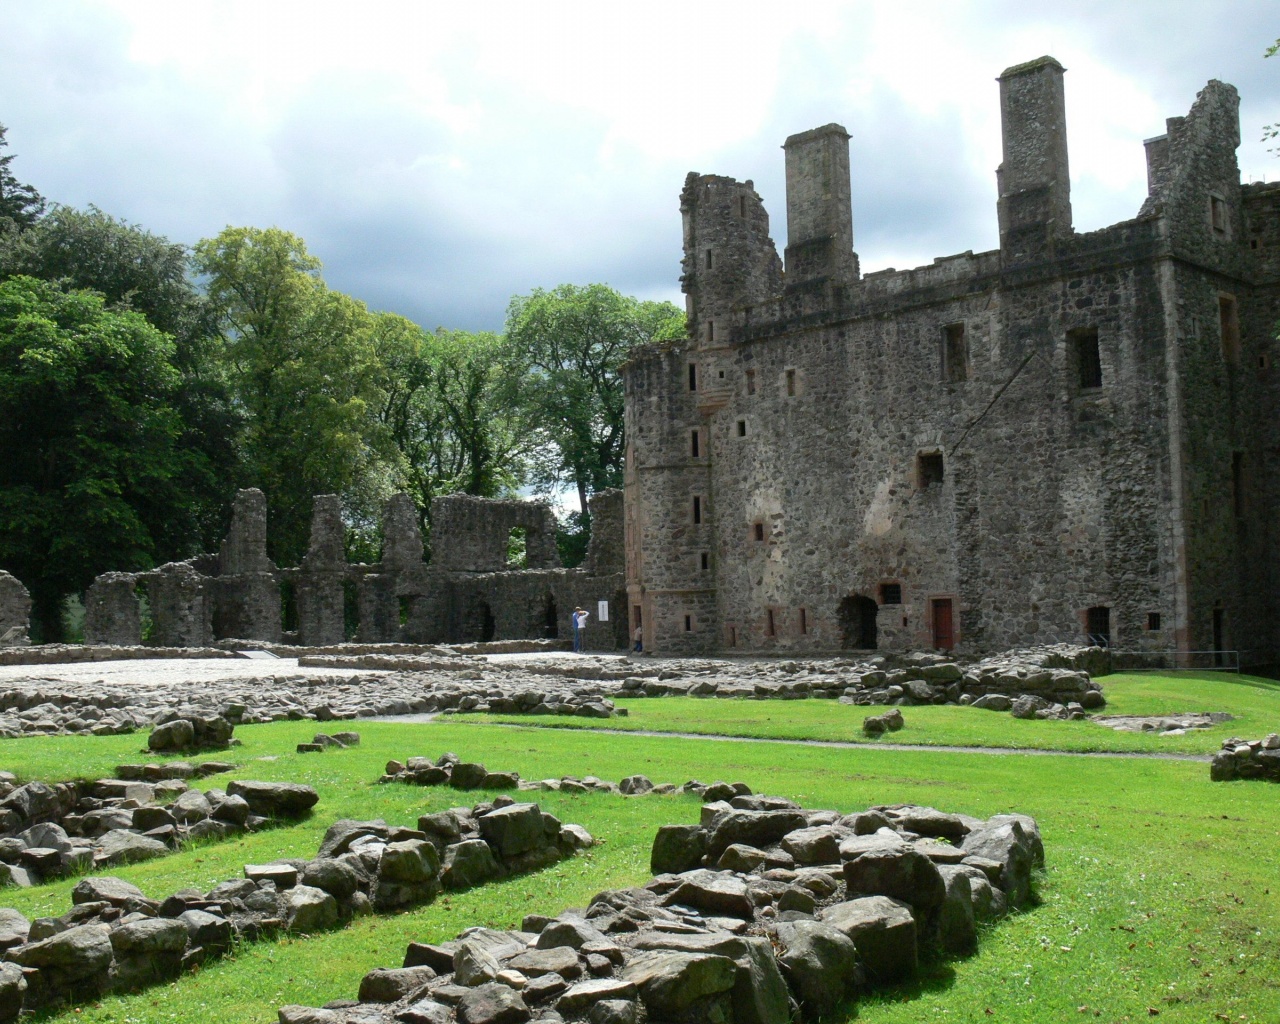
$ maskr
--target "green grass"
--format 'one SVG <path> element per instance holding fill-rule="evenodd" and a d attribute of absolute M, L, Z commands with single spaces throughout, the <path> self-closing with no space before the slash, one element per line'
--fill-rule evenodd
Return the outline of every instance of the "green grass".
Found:
<path fill-rule="evenodd" d="M 1231 736 L 1258 737 L 1280 729 L 1280 682 L 1249 676 L 1209 672 L 1168 675 L 1118 674 L 1103 678 L 1108 704 L 1102 714 L 1174 714 L 1195 711 L 1230 711 L 1237 720 L 1177 737 L 1117 732 L 1090 722 L 1051 722 L 1015 719 L 1007 714 L 955 706 L 904 707 L 905 729 L 873 739 L 861 734 L 862 719 L 885 708 L 853 706 L 825 699 L 788 701 L 682 697 L 623 699 L 616 702 L 628 711 L 628 717 L 607 721 L 559 716 L 459 715 L 458 720 L 583 729 L 591 728 L 875 744 L 897 743 L 936 746 L 970 746 L 1090 752 L 1152 752 L 1210 754 L 1218 750 L 1223 739 Z"/>
<path fill-rule="evenodd" d="M 1153 1009 L 1167 1022 L 1276 1021 L 1280 997 L 1280 880 L 1275 867 L 1280 839 L 1280 787 L 1257 783 L 1210 784 L 1205 764 L 1181 761 L 888 750 L 869 745 L 848 749 L 476 725 L 449 719 L 429 724 L 360 723 L 361 748 L 298 756 L 292 746 L 315 732 L 314 722 L 240 728 L 237 777 L 307 781 L 322 793 L 315 815 L 308 822 L 115 871 L 154 896 L 235 876 L 244 862 L 313 854 L 326 824 L 340 817 L 379 817 L 408 825 L 420 813 L 468 801 L 456 791 L 373 785 L 386 759 L 449 751 L 530 777 L 595 774 L 613 781 L 639 771 L 658 781 L 742 779 L 759 791 L 791 796 L 807 806 L 856 810 L 873 803 L 918 802 L 978 816 L 1018 809 L 1040 819 L 1050 864 L 1038 887 L 1040 905 L 993 927 L 971 959 L 934 965 L 915 986 L 863 999 L 856 1014 L 859 1022 L 982 1021 L 1146 1020 Z M 408 913 L 365 919 L 342 931 L 244 946 L 233 956 L 161 988 L 81 1007 L 76 1019 L 133 1024 L 273 1021 L 279 1004 L 353 998 L 361 976 L 375 966 L 397 966 L 408 941 L 442 941 L 473 923 L 512 927 L 528 912 L 550 913 L 585 904 L 596 891 L 644 882 L 652 836 L 661 823 L 697 820 L 693 798 L 542 794 L 539 802 L 566 821 L 580 822 L 604 842 L 590 853 L 529 876 L 454 894 Z M 1114 710 L 1195 710 L 1192 704 L 1264 718 L 1271 685 L 1177 676 L 1171 693 L 1147 676 L 1110 687 Z M 140 738 L 0 740 L 0 765 L 28 777 L 65 778 L 71 763 L 88 776 L 136 756 Z M 736 710 L 744 728 L 802 730 L 818 723 L 812 711 L 834 712 L 832 702 L 704 702 L 696 708 Z M 6 890 L 1 901 L 32 915 L 66 910 L 72 880 L 24 891 Z M 1262 727 L 1236 729 L 1254 736 Z"/>

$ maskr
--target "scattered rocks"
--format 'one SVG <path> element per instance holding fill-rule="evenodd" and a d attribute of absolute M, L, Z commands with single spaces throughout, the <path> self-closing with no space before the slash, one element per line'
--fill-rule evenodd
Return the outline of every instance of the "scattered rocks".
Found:
<path fill-rule="evenodd" d="M 168 854 L 191 838 L 215 838 L 262 829 L 283 818 L 296 818 L 319 799 L 313 788 L 281 783 L 232 782 L 227 791 L 215 788 L 203 791 L 188 788 L 185 779 L 235 767 L 218 761 L 198 768 L 182 761 L 164 765 L 121 765 L 122 778 L 50 784 L 37 780 L 18 787 L 12 774 L 0 772 L 0 884 L 32 885 L 84 871 L 137 862 Z M 236 794 L 238 789 L 254 794 L 255 804 Z"/>
<path fill-rule="evenodd" d="M 356 732 L 344 731 L 332 735 L 322 734 L 317 734 L 310 743 L 303 743 L 297 744 L 297 753 L 303 753 L 322 752 L 328 749 L 343 749 L 359 745 L 360 735 Z"/>
<path fill-rule="evenodd" d="M 902 729 L 905 724 L 901 711 L 895 708 L 880 715 L 869 716 L 864 719 L 862 727 L 864 734 L 871 736 L 877 736 L 889 731 L 897 731 Z"/>
<path fill-rule="evenodd" d="M 175 716 L 159 722 L 148 737 L 148 746 L 150 750 L 160 753 L 192 752 L 206 750 L 224 749 L 231 744 L 234 725 L 220 714 L 183 716 Z"/>
<path fill-rule="evenodd" d="M 585 909 L 566 910 L 555 918 L 527 915 L 519 932 L 471 928 L 442 945 L 410 944 L 402 968 L 378 968 L 364 977 L 358 1003 L 336 1002 L 323 1011 L 289 1005 L 280 1009 L 281 1024 L 449 1024 L 485 1021 L 580 1020 L 596 1024 L 635 1024 L 642 1021 L 717 1021 L 723 1024 L 789 1024 L 797 1005 L 806 1019 L 828 1016 L 866 988 L 910 981 L 922 957 L 973 952 L 977 938 L 976 922 L 993 920 L 1030 899 L 1030 871 L 1044 861 L 1036 822 L 1018 814 L 983 820 L 912 806 L 879 806 L 855 815 L 805 810 L 778 798 L 739 796 L 744 800 L 790 806 L 745 808 L 717 802 L 703 806 L 701 825 L 666 825 L 654 840 L 653 862 L 692 866 L 658 874 L 645 887 L 599 893 Z M 756 837 L 761 857 L 749 872 L 717 868 L 713 851 L 731 835 Z M 408 969 L 430 972 L 398 986 L 389 980 Z M 797 864 L 796 851 L 810 851 L 814 863 Z"/>
<path fill-rule="evenodd" d="M 1132 716 L 1120 715 L 1094 716 L 1092 720 L 1098 724 L 1106 726 L 1120 732 L 1138 732 L 1153 733 L 1164 736 L 1179 736 L 1190 730 L 1211 728 L 1217 725 L 1233 720 L 1234 716 L 1225 712 L 1211 712 L 1207 713 L 1185 713 L 1169 716 Z"/>
<path fill-rule="evenodd" d="M 1220 751 L 1214 755 L 1210 768 L 1210 775 L 1212 781 L 1263 780 L 1280 783 L 1280 734 L 1272 733 L 1262 739 L 1250 741 L 1234 738 L 1225 740 Z"/>
<path fill-rule="evenodd" d="M 432 899 L 445 887 L 458 888 L 543 867 L 592 844 L 581 826 L 565 825 L 537 805 L 499 797 L 496 801 L 424 816 L 421 830 L 387 825 L 384 821 L 338 821 L 327 830 L 315 859 L 244 867 L 244 878 L 228 879 L 207 892 L 185 889 L 162 900 L 151 900 L 132 884 L 110 877 L 85 878 L 73 889 L 73 909 L 61 917 L 29 921 L 16 911 L 0 910 L 0 1021 L 68 999 L 95 998 L 109 991 L 142 987 L 167 980 L 186 968 L 222 954 L 237 940 L 248 941 L 280 931 L 305 933 L 336 927 L 361 914 L 396 910 Z M 421 961 L 371 975 L 361 987 L 360 1000 L 381 1004 L 415 1000 L 440 971 L 455 972 L 459 958 L 454 947 L 433 958 L 434 947 L 420 947 Z M 458 1020 L 505 1019 L 520 981 L 539 972 L 527 964 L 528 975 L 495 967 L 509 951 L 481 937 L 474 942 L 470 981 L 502 982 L 483 999 L 473 998 L 466 1018 L 456 997 Z M 245 782 L 244 791 L 276 808 L 301 806 L 295 794 L 310 787 Z M 485 850 L 487 870 L 481 874 L 450 873 L 447 865 L 458 862 L 458 850 Z M 406 1021 L 434 1021 L 430 1007 L 420 1005 Z M 588 955 L 613 947 L 593 927 L 591 936 L 602 941 Z M 546 970 L 564 968 L 552 955 Z M 328 1020 L 321 1016 L 296 1015 L 295 1020 Z"/>

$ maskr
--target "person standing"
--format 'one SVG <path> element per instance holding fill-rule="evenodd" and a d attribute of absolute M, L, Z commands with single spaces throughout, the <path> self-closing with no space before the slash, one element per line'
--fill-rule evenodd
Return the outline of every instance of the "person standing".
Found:
<path fill-rule="evenodd" d="M 576 607 L 572 617 L 573 627 L 573 648 L 574 652 L 581 653 L 582 649 L 582 635 L 585 629 L 589 615 L 582 607 Z"/>
<path fill-rule="evenodd" d="M 643 635 L 641 624 L 637 623 L 633 635 L 634 646 L 633 653 L 641 653 L 643 649 L 642 645 Z"/>

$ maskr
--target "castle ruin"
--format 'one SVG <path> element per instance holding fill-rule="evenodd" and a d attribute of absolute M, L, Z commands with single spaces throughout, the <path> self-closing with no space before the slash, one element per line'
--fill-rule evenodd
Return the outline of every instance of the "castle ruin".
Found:
<path fill-rule="evenodd" d="M 1280 453 L 1275 328 L 1280 315 L 1280 185 L 1240 183 L 1238 98 L 1235 88 L 1214 80 L 1146 146 L 1149 193 L 1135 219 L 1082 235 L 1072 228 L 1062 65 L 1048 56 L 1004 71 L 999 80 L 1004 159 L 997 173 L 999 250 L 945 257 L 919 269 L 861 274 L 853 243 L 848 133 L 833 123 L 786 140 L 787 240 L 783 263 L 770 237 L 768 216 L 751 181 L 690 173 L 681 196 L 689 337 L 636 351 L 626 369 L 625 531 L 629 615 L 644 626 L 647 648 L 664 652 L 940 648 L 965 653 L 1088 637 L 1128 649 L 1239 653 L 1244 664 L 1277 662 L 1277 457 Z"/>

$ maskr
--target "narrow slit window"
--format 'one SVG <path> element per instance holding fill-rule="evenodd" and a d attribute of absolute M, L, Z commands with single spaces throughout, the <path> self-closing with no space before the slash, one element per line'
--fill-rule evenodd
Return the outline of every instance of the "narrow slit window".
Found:
<path fill-rule="evenodd" d="M 685 614 L 684 619 L 684 632 L 693 632 L 693 619 L 692 615 Z"/>
<path fill-rule="evenodd" d="M 702 523 L 702 501 L 700 496 L 694 496 L 692 500 L 692 520 L 695 525 Z"/>
<path fill-rule="evenodd" d="M 745 419 L 740 419 L 736 421 L 736 432 L 738 437 L 745 437 L 747 434 L 747 425 Z"/>
<path fill-rule="evenodd" d="M 737 627 L 734 625 L 728 625 L 728 646 L 733 647 L 737 647 Z"/>
<path fill-rule="evenodd" d="M 1219 313 L 1222 353 L 1225 361 L 1234 365 L 1240 362 L 1240 337 L 1237 301 L 1233 295 L 1219 295 Z"/>
<path fill-rule="evenodd" d="M 809 631 L 808 624 L 807 609 L 802 607 L 798 610 L 799 624 L 799 631 L 801 635 L 807 635 Z"/>
<path fill-rule="evenodd" d="M 1244 491 L 1245 485 L 1244 456 L 1242 452 L 1232 452 L 1231 479 L 1231 491 L 1234 516 L 1239 517 L 1244 516 L 1245 508 L 1245 496 Z"/>
<path fill-rule="evenodd" d="M 765 530 L 763 522 L 755 522 L 753 525 L 753 538 L 758 543 L 763 543 L 765 539 Z"/>
<path fill-rule="evenodd" d="M 691 393 L 698 390 L 698 381 L 697 364 L 692 362 L 688 364 L 688 388 Z"/>
<path fill-rule="evenodd" d="M 766 609 L 766 635 L 772 637 L 776 635 L 775 616 L 773 609 Z"/>
<path fill-rule="evenodd" d="M 1212 230 L 1216 235 L 1226 235 L 1228 231 L 1228 225 L 1227 206 L 1225 201 L 1222 197 L 1215 195 L 1210 195 L 1210 214 Z"/>
<path fill-rule="evenodd" d="M 1102 386 L 1102 370 L 1097 328 L 1087 328 L 1069 332 L 1068 337 L 1076 369 L 1077 384 L 1080 389 L 1096 389 Z"/>
<path fill-rule="evenodd" d="M 744 195 L 739 195 L 738 200 L 738 208 L 739 216 L 745 218 L 746 214 L 746 199 Z"/>
<path fill-rule="evenodd" d="M 709 552 L 701 552 L 699 560 L 701 571 L 705 572 L 709 570 Z"/>
<path fill-rule="evenodd" d="M 786 393 L 788 397 L 793 397 L 797 394 L 796 387 L 796 371 L 792 369 L 785 370 L 785 383 Z"/>
<path fill-rule="evenodd" d="M 700 431 L 695 429 L 690 434 L 690 441 L 691 457 L 696 458 L 700 457 L 701 453 L 700 435 Z"/>
<path fill-rule="evenodd" d="M 706 336 L 708 342 L 714 342 L 715 338 L 715 327 L 714 320 L 708 320 Z"/>
<path fill-rule="evenodd" d="M 749 369 L 745 371 L 746 394 L 753 395 L 756 393 L 756 377 L 754 369 Z"/>
<path fill-rule="evenodd" d="M 708 270 L 713 269 L 713 252 L 711 249 L 707 249 L 705 254 L 706 260 L 706 267 Z"/>
<path fill-rule="evenodd" d="M 967 367 L 968 361 L 967 342 L 964 323 L 946 325 L 943 329 L 943 381 L 950 383 L 967 381 Z"/>

